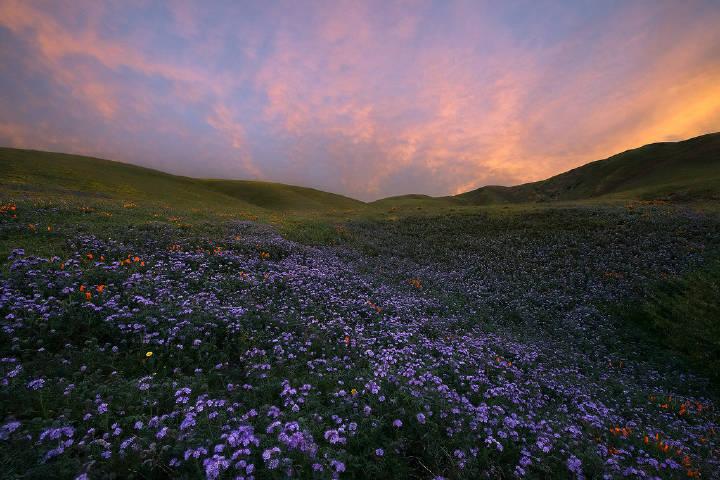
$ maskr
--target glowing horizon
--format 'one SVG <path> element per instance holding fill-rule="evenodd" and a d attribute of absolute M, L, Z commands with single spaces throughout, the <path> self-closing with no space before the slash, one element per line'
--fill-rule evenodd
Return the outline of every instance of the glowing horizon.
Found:
<path fill-rule="evenodd" d="M 543 179 L 583 164 L 647 143 L 678 140 L 720 130 L 720 6 L 714 1 L 666 2 L 659 1 L 479 2 L 214 2 L 209 5 L 191 2 L 53 2 L 0 0 L 0 145 L 77 153 L 118 160 L 188 176 L 266 180 L 312 187 L 366 200 L 411 193 L 441 195 L 458 193 L 489 184 L 510 185 Z"/>

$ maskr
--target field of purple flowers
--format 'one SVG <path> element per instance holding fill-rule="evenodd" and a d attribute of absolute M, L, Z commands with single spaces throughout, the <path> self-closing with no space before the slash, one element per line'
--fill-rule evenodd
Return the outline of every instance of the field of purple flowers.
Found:
<path fill-rule="evenodd" d="M 158 222 L 63 236 L 63 256 L 30 256 L 19 235 L 59 235 L 49 227 L 63 212 L 29 211 L 33 227 L 6 211 L 0 218 L 0 232 L 19 239 L 0 272 L 0 458 L 3 477 L 90 478 L 565 478 L 718 478 L 720 463 L 718 412 L 709 385 L 678 361 L 643 342 L 609 313 L 608 306 L 634 301 L 649 282 L 680 274 L 702 263 L 706 251 L 720 243 L 717 219 L 688 211 L 639 206 L 561 208 L 510 213 L 466 213 L 398 218 L 391 221 L 355 220 L 338 227 L 344 240 L 331 246 L 308 246 L 285 239 L 268 225 L 246 221 L 229 222 L 211 230 L 179 228 Z"/>

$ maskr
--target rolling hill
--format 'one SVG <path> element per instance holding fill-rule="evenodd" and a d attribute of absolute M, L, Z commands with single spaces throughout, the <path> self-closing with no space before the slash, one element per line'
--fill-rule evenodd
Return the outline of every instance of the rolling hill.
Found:
<path fill-rule="evenodd" d="M 83 197 L 102 199 L 118 199 L 128 201 L 150 201 L 186 207 L 211 208 L 266 209 L 272 211 L 295 211 L 345 209 L 356 208 L 365 204 L 350 198 L 309 188 L 267 182 L 199 179 L 173 175 L 151 169 L 114 161 L 76 155 L 7 148 L 0 148 L 0 168 L 4 174 L 0 178 L 0 191 L 4 191 L 9 195 L 23 193 L 42 197 L 52 195 Z"/>
<path fill-rule="evenodd" d="M 247 203 L 273 210 L 325 210 L 329 208 L 336 209 L 351 209 L 364 206 L 363 202 L 340 195 L 326 192 L 316 189 L 271 182 L 235 180 L 201 180 L 202 184 L 212 190 Z"/>
<path fill-rule="evenodd" d="M 129 201 L 151 202 L 188 208 L 204 208 L 260 210 L 271 212 L 318 212 L 397 208 L 406 209 L 538 202 L 630 199 L 701 200 L 720 200 L 720 133 L 713 133 L 678 142 L 654 143 L 587 164 L 542 181 L 513 186 L 486 186 L 456 196 L 438 197 L 417 194 L 388 197 L 368 204 L 351 198 L 310 188 L 259 181 L 200 179 L 173 175 L 151 169 L 124 163 L 83 156 L 0 147 L 0 192 L 7 196 L 21 194 L 42 197 L 53 195 Z"/>
<path fill-rule="evenodd" d="M 502 203 L 517 203 L 585 200 L 599 198 L 690 200 L 705 199 L 720 199 L 720 133 L 713 133 L 678 142 L 655 143 L 621 153 L 603 160 L 595 161 L 545 180 L 511 187 L 487 186 L 455 196 L 463 202 L 476 205 Z"/>

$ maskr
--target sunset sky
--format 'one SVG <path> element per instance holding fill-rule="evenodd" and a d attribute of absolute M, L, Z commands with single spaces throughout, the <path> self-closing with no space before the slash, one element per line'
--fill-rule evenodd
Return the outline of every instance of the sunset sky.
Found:
<path fill-rule="evenodd" d="M 405 193 L 454 194 L 488 184 L 508 185 L 541 179 L 587 162 L 651 142 L 681 139 L 720 130 L 720 3 L 716 1 L 468 1 L 188 2 L 176 0 L 166 3 L 130 0 L 110 2 L 0 0 L 0 145 L 86 154 L 148 166 L 177 174 L 204 177 L 260 179 L 310 186 L 367 200 Z"/>

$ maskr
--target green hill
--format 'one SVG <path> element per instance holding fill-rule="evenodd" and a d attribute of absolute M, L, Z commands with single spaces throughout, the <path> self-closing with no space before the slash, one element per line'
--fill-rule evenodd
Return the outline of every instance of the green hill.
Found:
<path fill-rule="evenodd" d="M 714 133 L 678 142 L 655 143 L 621 153 L 608 158 L 590 163 L 542 181 L 510 187 L 488 186 L 461 194 L 456 197 L 470 204 L 514 203 L 585 200 L 598 198 L 639 199 L 695 200 L 720 199 L 720 133 Z"/>
<path fill-rule="evenodd" d="M 6 148 L 0 148 L 0 191 L 6 195 L 23 194 L 42 198 L 50 196 L 65 196 L 166 204 L 184 208 L 241 209 L 253 210 L 258 208 L 276 211 L 338 210 L 356 208 L 365 204 L 350 198 L 309 188 L 266 182 L 197 179 L 169 174 L 155 170 L 114 161 L 76 155 Z"/>
<path fill-rule="evenodd" d="M 214 191 L 260 207 L 275 210 L 317 210 L 340 209 L 351 209 L 364 206 L 363 202 L 340 195 L 309 188 L 270 182 L 234 180 L 203 180 L 202 183 L 208 188 Z"/>
<path fill-rule="evenodd" d="M 340 195 L 309 188 L 259 181 L 199 179 L 173 175 L 124 163 L 77 155 L 5 148 L 0 148 L 0 195 L 12 197 L 22 194 L 39 197 L 59 196 L 157 203 L 181 208 L 278 212 L 326 212 L 362 209 L 368 205 L 378 210 L 398 208 L 408 210 L 442 207 L 601 199 L 610 200 L 619 199 L 720 200 L 720 133 L 714 133 L 679 142 L 651 144 L 587 164 L 545 180 L 511 187 L 487 186 L 452 197 L 431 197 L 424 195 L 407 195 L 385 198 L 369 204 Z"/>
<path fill-rule="evenodd" d="M 402 195 L 384 198 L 370 203 L 371 206 L 382 208 L 419 208 L 428 207 L 449 206 L 460 205 L 463 203 L 453 197 L 432 197 L 427 195 L 417 194 Z"/>

